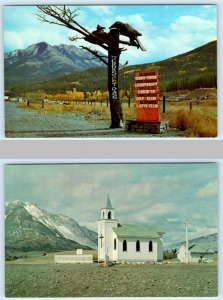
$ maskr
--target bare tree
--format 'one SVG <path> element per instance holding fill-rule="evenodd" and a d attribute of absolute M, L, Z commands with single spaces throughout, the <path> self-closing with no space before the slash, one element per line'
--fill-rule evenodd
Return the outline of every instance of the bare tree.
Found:
<path fill-rule="evenodd" d="M 108 86 L 111 117 L 111 123 L 110 128 L 119 128 L 123 126 L 123 115 L 121 103 L 119 96 L 119 89 L 118 80 L 119 60 L 121 52 L 127 50 L 118 46 L 120 44 L 137 47 L 144 51 L 144 50 L 137 37 L 141 35 L 129 25 L 119 21 L 114 23 L 110 28 L 109 32 L 104 31 L 105 27 L 98 25 L 93 32 L 89 32 L 86 28 L 76 21 L 76 17 L 78 16 L 78 9 L 71 11 L 69 7 L 63 6 L 39 5 L 38 8 L 39 12 L 37 15 L 40 20 L 47 23 L 66 27 L 80 34 L 69 39 L 73 41 L 80 39 L 83 39 L 92 44 L 98 45 L 108 52 L 107 58 L 102 55 L 97 51 L 89 47 L 81 46 L 81 47 L 89 52 L 97 58 L 107 66 L 108 74 Z M 121 40 L 119 35 L 123 35 L 129 38 L 129 41 Z"/>

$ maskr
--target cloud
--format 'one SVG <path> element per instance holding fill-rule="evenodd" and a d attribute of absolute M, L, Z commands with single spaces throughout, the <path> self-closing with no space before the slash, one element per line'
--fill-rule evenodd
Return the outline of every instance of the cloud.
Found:
<path fill-rule="evenodd" d="M 198 198 L 202 198 L 202 199 L 204 198 L 217 197 L 217 182 L 218 181 L 214 180 L 209 182 L 197 192 L 197 196 Z"/>
<path fill-rule="evenodd" d="M 179 33 L 185 33 L 192 32 L 192 33 L 201 31 L 206 32 L 208 32 L 212 30 L 216 30 L 216 20 L 209 20 L 198 17 L 192 16 L 180 16 L 174 23 L 170 24 L 170 29 L 174 31 L 172 32 Z"/>
<path fill-rule="evenodd" d="M 72 35 L 69 31 L 67 31 L 62 35 L 60 30 L 53 30 L 52 31 L 53 27 L 50 27 L 43 33 L 42 29 L 38 28 L 29 28 L 25 30 L 19 32 L 11 31 L 5 31 L 4 34 L 4 42 L 6 49 L 23 49 L 31 45 L 32 44 L 44 41 L 48 41 L 46 42 L 51 45 L 55 45 L 62 44 L 62 43 L 69 44 L 71 43 L 68 38 L 68 37 Z"/>
<path fill-rule="evenodd" d="M 184 236 L 184 223 L 187 219 L 191 227 L 191 235 L 197 236 L 206 231 L 217 230 L 217 202 L 215 198 L 203 202 L 203 195 L 207 196 L 207 192 L 217 193 L 216 183 L 217 169 L 215 164 L 89 164 L 76 164 L 62 165 L 12 165 L 6 166 L 5 179 L 5 195 L 8 202 L 16 199 L 36 203 L 39 207 L 47 210 L 52 213 L 62 213 L 77 220 L 81 224 L 96 230 L 96 222 L 100 217 L 100 209 L 106 205 L 107 194 L 109 192 L 112 204 L 115 209 L 115 217 L 122 223 L 153 223 L 161 226 L 166 233 L 164 237 L 166 241 L 172 239 L 176 241 L 182 240 Z M 201 196 L 194 199 L 197 194 Z"/>
<path fill-rule="evenodd" d="M 179 219 L 177 218 L 167 218 L 167 221 L 171 223 L 175 223 L 179 221 Z"/>
<path fill-rule="evenodd" d="M 94 13 L 95 13 L 100 16 L 108 15 L 112 15 L 114 10 L 114 7 L 107 5 L 100 6 L 96 5 L 97 6 L 91 5 L 93 6 L 88 6 L 88 9 Z"/>

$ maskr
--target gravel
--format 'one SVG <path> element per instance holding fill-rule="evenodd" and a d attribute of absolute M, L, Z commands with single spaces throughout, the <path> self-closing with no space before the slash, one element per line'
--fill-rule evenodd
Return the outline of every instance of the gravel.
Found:
<path fill-rule="evenodd" d="M 160 264 L 138 265 L 120 265 L 108 267 L 102 267 L 95 263 L 90 265 L 52 264 L 29 265 L 13 264 L 7 263 L 5 273 L 6 297 L 106 297 L 128 297 L 132 296 L 137 297 L 190 297 L 194 296 L 203 297 L 217 297 L 217 265 L 211 264 Z"/>
<path fill-rule="evenodd" d="M 110 124 L 110 120 L 98 120 L 96 115 L 89 118 L 85 114 L 77 112 L 62 112 L 64 113 L 43 110 L 39 110 L 28 107 L 17 107 L 16 103 L 6 102 L 5 105 L 5 137 L 10 138 L 64 138 L 66 137 L 73 138 L 146 138 L 173 137 L 182 136 L 182 132 L 173 129 L 163 134 L 144 134 L 128 132 L 121 128 L 115 129 L 109 129 Z"/>

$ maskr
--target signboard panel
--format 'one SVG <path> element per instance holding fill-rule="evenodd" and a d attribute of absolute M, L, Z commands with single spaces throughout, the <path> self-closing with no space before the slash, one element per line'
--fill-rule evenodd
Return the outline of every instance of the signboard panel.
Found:
<path fill-rule="evenodd" d="M 157 71 L 145 71 L 136 73 L 135 80 L 135 85 L 136 91 L 135 89 L 136 112 L 136 120 L 144 122 L 160 122 L 159 105 L 159 75 Z"/>

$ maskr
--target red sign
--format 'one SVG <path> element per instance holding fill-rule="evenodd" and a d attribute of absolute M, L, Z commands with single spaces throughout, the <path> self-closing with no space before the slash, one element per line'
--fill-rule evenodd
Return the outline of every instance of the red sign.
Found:
<path fill-rule="evenodd" d="M 140 72 L 136 73 L 135 78 L 135 85 L 136 91 L 135 89 L 136 112 L 136 120 L 138 121 L 151 122 L 159 122 L 160 120 L 159 109 L 159 75 L 157 71 L 143 71 L 145 72 Z"/>

